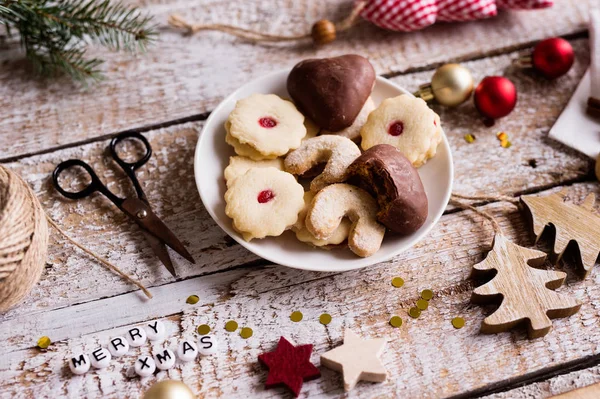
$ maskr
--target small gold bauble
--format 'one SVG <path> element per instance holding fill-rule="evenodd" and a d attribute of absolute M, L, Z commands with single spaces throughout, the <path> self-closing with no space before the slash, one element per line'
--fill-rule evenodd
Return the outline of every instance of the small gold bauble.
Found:
<path fill-rule="evenodd" d="M 188 386 L 181 381 L 171 380 L 164 380 L 154 384 L 144 395 L 142 399 L 193 399 L 195 398 L 194 394 Z"/>
<path fill-rule="evenodd" d="M 311 35 L 313 42 L 317 45 L 323 45 L 331 42 L 335 40 L 336 36 L 336 29 L 334 24 L 331 21 L 323 19 L 316 22 L 312 27 L 311 31 Z"/>
<path fill-rule="evenodd" d="M 452 107 L 457 106 L 469 99 L 474 87 L 474 81 L 468 69 L 458 64 L 445 64 L 436 70 L 431 82 L 431 88 L 436 101 L 443 105 Z"/>

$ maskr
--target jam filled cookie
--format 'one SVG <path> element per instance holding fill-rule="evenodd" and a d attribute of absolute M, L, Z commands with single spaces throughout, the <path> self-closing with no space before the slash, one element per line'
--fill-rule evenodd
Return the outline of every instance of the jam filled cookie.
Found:
<path fill-rule="evenodd" d="M 351 164 L 348 169 L 349 180 L 358 179 L 361 186 L 376 194 L 380 209 L 377 215 L 377 220 L 392 231 L 401 234 L 410 234 L 418 230 L 426 221 L 428 214 L 428 200 L 418 172 L 406 157 L 402 155 L 398 149 L 390 145 L 383 144 L 372 147 L 366 151 Z"/>
<path fill-rule="evenodd" d="M 378 144 L 387 144 L 395 146 L 415 167 L 419 167 L 435 155 L 438 144 L 442 141 L 442 132 L 437 114 L 431 110 L 423 100 L 409 95 L 402 95 L 397 97 L 384 100 L 378 108 L 371 112 L 365 124 L 361 130 L 362 139 L 361 143 L 362 149 L 366 150 Z"/>
<path fill-rule="evenodd" d="M 376 200 L 364 190 L 347 184 L 335 184 L 326 187 L 317 194 L 310 205 L 305 222 L 307 228 L 317 239 L 326 239 L 334 233 L 345 216 L 352 222 L 348 238 L 348 245 L 355 254 L 362 257 L 367 257 L 375 253 L 380 248 L 385 232 L 385 227 L 377 222 L 378 206 Z"/>
<path fill-rule="evenodd" d="M 275 154 L 267 155 L 262 154 L 255 149 L 251 146 L 247 144 L 242 143 L 230 134 L 230 127 L 231 123 L 227 120 L 224 125 L 226 132 L 225 142 L 230 145 L 234 148 L 235 153 L 241 156 L 250 158 L 250 159 L 258 161 L 268 159 L 274 159 L 278 157 Z"/>
<path fill-rule="evenodd" d="M 352 224 L 349 219 L 344 218 L 333 234 L 325 239 L 318 239 L 305 227 L 305 219 L 309 208 L 315 194 L 309 191 L 304 193 L 305 206 L 298 216 L 298 220 L 292 229 L 295 233 L 298 240 L 312 245 L 318 247 L 325 247 L 329 245 L 336 245 L 340 244 L 347 239 Z"/>
<path fill-rule="evenodd" d="M 277 159 L 256 161 L 251 159 L 239 156 L 230 157 L 230 162 L 224 171 L 224 176 L 228 187 L 230 187 L 234 180 L 238 177 L 244 174 L 251 168 L 256 167 L 260 168 L 273 167 L 279 170 L 283 170 L 283 159 L 279 158 Z"/>
<path fill-rule="evenodd" d="M 360 131 L 363 126 L 366 122 L 369 115 L 376 107 L 374 102 L 371 97 L 369 97 L 362 108 L 360 112 L 352 124 L 352 125 L 342 130 L 335 132 L 325 130 L 321 131 L 321 134 L 333 134 L 341 136 L 346 137 L 354 141 L 358 140 L 361 136 L 360 135 Z"/>
<path fill-rule="evenodd" d="M 295 179 L 293 175 L 279 170 L 273 167 L 265 168 L 250 168 L 245 174 L 234 180 L 225 194 L 226 207 L 225 212 L 233 221 L 233 228 L 242 234 L 245 240 L 249 241 L 254 238 L 263 238 L 267 236 L 279 236 L 289 227 L 297 222 L 298 214 L 304 207 L 304 189 Z"/>
<path fill-rule="evenodd" d="M 278 156 L 286 154 L 289 150 L 299 147 L 302 139 L 306 134 L 306 128 L 304 124 L 304 117 L 292 103 L 272 94 L 254 94 L 249 97 L 238 101 L 228 120 L 230 122 L 229 131 L 230 135 L 241 143 L 249 145 L 262 154 L 268 157 L 274 155 Z"/>
<path fill-rule="evenodd" d="M 311 183 L 310 189 L 315 193 L 327 185 L 343 181 L 345 180 L 347 167 L 360 155 L 360 150 L 356 144 L 349 139 L 344 137 L 329 135 L 324 136 L 320 136 L 304 141 L 300 147 L 289 154 L 285 159 L 285 170 L 296 175 L 301 175 L 308 171 L 312 168 L 321 163 L 326 163 L 324 170 Z"/>

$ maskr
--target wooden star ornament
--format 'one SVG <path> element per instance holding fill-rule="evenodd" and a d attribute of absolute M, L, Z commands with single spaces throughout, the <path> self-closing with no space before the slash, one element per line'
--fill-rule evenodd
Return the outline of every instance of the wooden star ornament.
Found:
<path fill-rule="evenodd" d="M 313 347 L 312 345 L 303 345 L 295 346 L 281 336 L 275 351 L 262 354 L 257 358 L 269 369 L 269 371 L 265 385 L 266 389 L 281 385 L 285 385 L 298 397 L 304 381 L 315 379 L 320 377 L 320 371 L 310 362 L 310 358 Z"/>
<path fill-rule="evenodd" d="M 336 348 L 321 355 L 321 365 L 343 373 L 344 383 L 344 387 L 346 391 L 352 390 L 359 380 L 374 382 L 382 382 L 386 380 L 387 376 L 387 371 L 379 359 L 385 347 L 385 339 L 380 339 L 364 340 L 351 331 L 347 329 L 344 336 L 344 344 Z"/>

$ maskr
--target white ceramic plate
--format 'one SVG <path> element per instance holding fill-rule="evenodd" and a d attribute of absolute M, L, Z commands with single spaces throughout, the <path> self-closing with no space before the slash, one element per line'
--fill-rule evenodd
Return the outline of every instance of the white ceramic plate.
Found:
<path fill-rule="evenodd" d="M 426 223 L 416 232 L 408 236 L 398 236 L 387 234 L 379 251 L 368 258 L 361 258 L 355 255 L 348 249 L 321 250 L 310 246 L 297 240 L 293 232 L 289 231 L 278 237 L 273 237 L 247 242 L 232 228 L 231 220 L 226 216 L 224 195 L 226 188 L 223 172 L 229 161 L 229 157 L 235 155 L 234 151 L 225 141 L 224 123 L 238 100 L 256 93 L 271 93 L 290 98 L 285 87 L 289 69 L 270 74 L 246 84 L 237 90 L 220 103 L 207 120 L 196 147 L 194 159 L 195 180 L 203 203 L 211 216 L 224 231 L 241 245 L 257 255 L 274 263 L 299 269 L 329 272 L 350 270 L 364 267 L 388 260 L 412 247 L 427 234 L 438 221 L 447 205 L 451 192 L 453 177 L 453 166 L 451 153 L 445 134 L 438 148 L 436 156 L 418 170 L 429 201 L 429 213 Z M 372 95 L 376 104 L 380 103 L 383 99 L 409 93 L 385 78 L 378 77 Z"/>

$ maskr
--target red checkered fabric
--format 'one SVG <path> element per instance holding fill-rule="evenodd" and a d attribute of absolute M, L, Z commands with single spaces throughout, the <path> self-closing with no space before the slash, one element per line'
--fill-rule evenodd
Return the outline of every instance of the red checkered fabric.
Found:
<path fill-rule="evenodd" d="M 523 9 L 533 9 L 549 7 L 553 5 L 553 0 L 369 0 L 361 13 L 362 17 L 380 27 L 396 31 L 410 31 L 422 29 L 438 21 L 466 21 L 487 18 L 495 16 L 498 8 Z"/>

